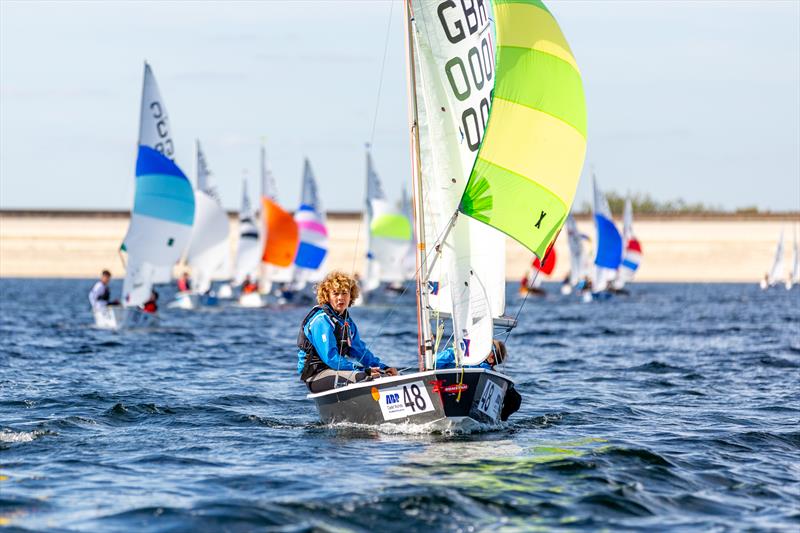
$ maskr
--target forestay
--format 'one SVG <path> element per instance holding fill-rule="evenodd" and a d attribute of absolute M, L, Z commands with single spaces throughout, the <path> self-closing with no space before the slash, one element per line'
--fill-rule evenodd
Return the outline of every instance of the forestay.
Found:
<path fill-rule="evenodd" d="M 136 166 L 136 190 L 130 225 L 123 242 L 123 248 L 127 253 L 126 276 L 123 285 L 123 303 L 127 306 L 141 305 L 150 298 L 154 274 L 167 271 L 180 259 L 190 239 L 195 212 L 195 202 L 191 184 L 181 170 L 174 162 L 174 147 L 166 108 L 149 65 L 145 63 L 138 150 Z"/>

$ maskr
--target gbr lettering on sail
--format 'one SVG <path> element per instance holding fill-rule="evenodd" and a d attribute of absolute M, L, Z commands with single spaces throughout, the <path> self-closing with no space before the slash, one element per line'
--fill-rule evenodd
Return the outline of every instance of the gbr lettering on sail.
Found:
<path fill-rule="evenodd" d="M 444 0 L 436 6 L 436 15 L 442 32 L 450 45 L 441 47 L 452 56 L 444 62 L 444 72 L 452 98 L 450 102 L 456 102 L 457 118 L 460 114 L 459 131 L 470 152 L 477 152 L 489 118 L 490 94 L 494 84 L 494 54 L 492 36 L 490 9 L 490 0 Z"/>

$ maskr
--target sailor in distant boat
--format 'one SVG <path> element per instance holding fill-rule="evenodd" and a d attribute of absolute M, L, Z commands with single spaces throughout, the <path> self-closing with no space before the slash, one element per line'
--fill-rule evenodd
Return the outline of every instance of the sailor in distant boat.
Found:
<path fill-rule="evenodd" d="M 247 274 L 242 284 L 241 289 L 242 294 L 247 294 L 255 292 L 258 290 L 258 284 L 254 282 L 251 278 L 249 274 Z"/>
<path fill-rule="evenodd" d="M 147 313 L 156 313 L 158 308 L 157 305 L 158 293 L 152 288 L 150 298 L 142 305 L 142 310 Z"/>
<path fill-rule="evenodd" d="M 396 369 L 385 364 L 369 350 L 359 336 L 357 327 L 348 313 L 348 309 L 359 294 L 358 286 L 353 278 L 341 272 L 333 272 L 328 274 L 317 287 L 317 305 L 307 315 L 302 322 L 298 338 L 298 371 L 301 379 L 313 393 L 321 392 L 335 388 L 339 384 L 343 385 L 378 377 L 383 373 L 392 376 L 399 374 Z"/>
<path fill-rule="evenodd" d="M 189 292 L 191 289 L 191 281 L 188 272 L 184 272 L 177 282 L 177 285 L 179 292 Z"/>
<path fill-rule="evenodd" d="M 110 291 L 109 284 L 111 277 L 111 273 L 107 270 L 102 270 L 101 279 L 95 283 L 89 294 L 89 300 L 92 306 L 93 311 L 99 311 L 104 309 L 109 305 L 118 305 L 119 301 L 110 301 Z"/>
<path fill-rule="evenodd" d="M 493 370 L 496 364 L 501 364 L 506 360 L 507 354 L 507 350 L 505 345 L 501 340 L 494 339 L 492 342 L 491 352 L 483 362 L 482 362 L 474 368 L 484 368 L 488 370 Z M 436 369 L 456 368 L 455 354 L 452 346 L 436 354 Z"/>

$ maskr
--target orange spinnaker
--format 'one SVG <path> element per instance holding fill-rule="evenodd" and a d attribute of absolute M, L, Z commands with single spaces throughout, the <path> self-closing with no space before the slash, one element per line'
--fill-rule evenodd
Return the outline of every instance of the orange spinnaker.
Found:
<path fill-rule="evenodd" d="M 297 225 L 292 215 L 283 209 L 275 202 L 268 198 L 262 198 L 262 203 L 267 236 L 261 261 L 280 267 L 289 267 L 294 260 L 299 244 L 299 235 Z"/>

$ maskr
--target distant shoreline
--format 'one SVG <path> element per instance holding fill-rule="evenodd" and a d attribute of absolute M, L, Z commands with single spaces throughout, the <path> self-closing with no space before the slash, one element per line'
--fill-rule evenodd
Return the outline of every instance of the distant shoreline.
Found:
<path fill-rule="evenodd" d="M 800 211 L 794 212 L 736 213 L 683 213 L 635 214 L 636 221 L 690 221 L 694 220 L 719 221 L 769 221 L 800 222 Z M 130 210 L 101 210 L 79 209 L 6 209 L 0 209 L 0 219 L 7 217 L 60 218 L 129 218 Z M 355 220 L 362 216 L 362 211 L 330 211 L 326 213 L 327 218 L 334 220 Z M 583 213 L 575 213 L 576 220 L 589 220 L 592 215 Z M 238 211 L 228 210 L 228 216 L 232 218 L 238 217 Z M 622 217 L 615 214 L 616 219 Z"/>
<path fill-rule="evenodd" d="M 800 221 L 800 213 L 788 214 L 689 216 L 634 216 L 634 232 L 643 246 L 643 258 L 636 280 L 646 282 L 758 282 L 772 263 L 779 236 L 783 230 L 785 265 L 791 265 L 795 228 Z M 124 266 L 119 250 L 128 226 L 128 211 L 56 210 L 0 210 L 0 277 L 47 278 L 93 278 L 103 269 L 110 269 L 115 278 L 124 276 Z M 328 213 L 329 251 L 326 268 L 363 272 L 366 240 L 361 214 L 356 212 Z M 508 239 L 506 250 L 506 277 L 513 283 L 529 270 L 533 254 L 517 243 Z M 557 263 L 551 281 L 562 280 L 569 269 L 569 253 L 564 234 L 556 242 Z M 578 230 L 589 237 L 588 245 L 593 246 L 596 231 L 590 216 L 578 216 Z M 238 213 L 230 213 L 230 255 L 234 258 L 239 236 Z M 184 267 L 175 267 L 173 274 L 179 274 Z"/>

